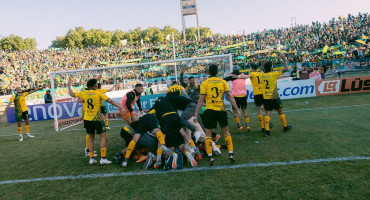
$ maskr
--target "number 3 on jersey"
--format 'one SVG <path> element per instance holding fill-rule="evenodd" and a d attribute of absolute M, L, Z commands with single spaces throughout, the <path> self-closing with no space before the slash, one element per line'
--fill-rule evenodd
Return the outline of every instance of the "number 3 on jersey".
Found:
<path fill-rule="evenodd" d="M 94 109 L 93 101 L 94 100 L 90 98 L 88 99 L 87 100 L 87 104 L 88 102 L 87 108 L 91 109 L 90 110 Z"/>
<path fill-rule="evenodd" d="M 212 87 L 211 90 L 213 92 L 212 96 L 213 98 L 217 98 L 219 96 L 219 92 L 217 87 Z"/>

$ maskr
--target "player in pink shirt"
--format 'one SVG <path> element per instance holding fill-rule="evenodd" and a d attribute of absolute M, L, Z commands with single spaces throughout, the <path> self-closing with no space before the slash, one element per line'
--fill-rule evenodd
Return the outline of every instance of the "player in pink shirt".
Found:
<path fill-rule="evenodd" d="M 232 76 L 226 77 L 224 80 L 228 81 L 232 81 L 232 95 L 235 99 L 238 108 L 241 108 L 244 114 L 244 118 L 246 125 L 246 131 L 250 131 L 250 124 L 249 117 L 247 111 L 247 96 L 246 81 L 245 77 L 249 75 L 244 75 L 245 74 L 239 72 L 239 66 L 235 65 L 233 68 Z M 239 131 L 240 133 L 243 129 L 240 122 L 240 117 L 234 115 L 234 118 L 238 126 Z M 240 75 L 243 75 L 244 78 L 239 78 Z"/>

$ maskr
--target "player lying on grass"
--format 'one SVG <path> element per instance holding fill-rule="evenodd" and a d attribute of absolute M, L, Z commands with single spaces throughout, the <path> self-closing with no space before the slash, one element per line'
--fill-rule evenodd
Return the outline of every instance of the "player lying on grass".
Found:
<path fill-rule="evenodd" d="M 87 83 L 87 89 L 81 92 L 75 93 L 73 92 L 71 86 L 72 82 L 70 79 L 68 82 L 68 87 L 69 95 L 83 100 L 83 111 L 84 127 L 89 135 L 89 151 L 90 157 L 89 164 L 94 164 L 98 162 L 95 160 L 94 149 L 94 141 L 95 133 L 100 136 L 100 145 L 101 157 L 100 164 L 109 164 L 112 162 L 106 159 L 106 153 L 107 150 L 106 145 L 106 138 L 105 127 L 101 111 L 101 102 L 105 101 L 120 109 L 120 111 L 123 107 L 103 94 L 97 91 L 98 85 L 96 79 L 90 79 Z"/>
<path fill-rule="evenodd" d="M 162 155 L 163 151 L 167 156 L 173 157 L 171 164 L 172 169 L 176 169 L 178 164 L 177 161 L 178 154 L 174 153 L 170 150 L 163 144 L 166 137 L 161 131 L 158 127 L 159 125 L 156 116 L 152 114 L 147 114 L 139 118 L 139 120 L 134 122 L 129 125 L 124 126 L 120 133 L 122 138 L 124 138 L 126 143 L 132 138 L 127 147 L 120 152 L 116 154 L 116 162 L 119 163 L 120 158 L 124 157 L 124 160 L 122 164 L 123 167 L 127 167 L 128 161 L 134 149 L 143 149 L 141 148 L 149 149 L 150 153 L 143 167 L 145 169 L 151 165 L 154 159 L 156 162 L 153 168 L 159 168 L 162 164 Z M 184 149 L 184 145 L 182 143 L 180 146 L 181 152 L 193 161 L 194 160 L 189 152 Z M 179 134 L 177 134 L 179 141 L 183 142 L 183 137 Z M 196 167 L 196 162 L 194 163 L 191 165 Z M 157 152 L 157 157 L 154 157 L 155 152 Z M 174 143 L 170 143 L 171 147 Z M 162 136 L 157 136 L 162 134 Z M 133 137 L 130 136 L 133 134 Z M 168 139 L 165 140 L 169 141 Z"/>
<path fill-rule="evenodd" d="M 201 118 L 199 116 L 198 119 L 198 123 L 194 123 L 193 118 L 196 108 L 196 103 L 186 97 L 180 96 L 176 93 L 170 92 L 166 95 L 169 100 L 171 104 L 177 111 L 181 119 L 181 123 L 185 128 L 186 132 L 189 136 L 194 137 L 194 139 L 197 145 L 201 144 L 205 147 L 205 132 L 204 127 L 201 122 Z M 218 155 L 222 153 L 221 152 L 214 142 L 212 143 L 213 151 Z M 193 149 L 188 145 L 184 145 L 192 154 L 195 153 Z M 197 154 L 196 156 L 196 160 L 198 161 L 202 159 L 201 154 Z"/>
<path fill-rule="evenodd" d="M 159 128 L 159 124 L 157 119 L 154 115 L 150 114 L 147 114 L 141 117 L 136 121 L 131 123 L 130 126 L 134 132 L 133 138 L 132 139 L 128 145 L 126 151 L 122 165 L 123 167 L 127 167 L 128 161 L 137 143 L 141 140 L 144 145 L 146 143 L 140 139 L 144 135 L 148 133 L 154 135 L 157 139 L 160 145 L 157 151 L 157 155 L 162 155 L 162 151 L 168 152 L 168 150 L 170 155 L 172 155 L 172 153 L 170 152 L 166 146 L 165 141 L 165 137 L 164 135 Z M 149 144 L 149 149 L 151 149 Z"/>
<path fill-rule="evenodd" d="M 31 137 L 29 138 L 34 138 L 34 136 L 30 134 L 29 122 L 29 118 L 28 109 L 26 105 L 26 99 L 25 101 L 26 96 L 44 88 L 37 88 L 37 87 L 32 90 L 25 90 L 23 91 L 20 87 L 16 87 L 16 94 L 12 96 L 3 114 L 4 115 L 6 115 L 7 110 L 9 109 L 12 103 L 14 103 L 14 112 L 15 118 L 17 122 L 17 128 L 19 136 L 19 141 L 23 141 L 22 128 L 22 120 L 26 121 L 25 122 L 25 128 L 26 136 Z"/>
<path fill-rule="evenodd" d="M 167 147 L 178 147 L 184 143 L 184 139 L 189 146 L 194 150 L 196 155 L 200 154 L 200 153 L 194 142 L 191 138 L 185 131 L 181 123 L 180 117 L 178 115 L 175 108 L 171 104 L 168 97 L 160 97 L 155 103 L 153 107 L 149 111 L 148 113 L 155 113 L 156 116 L 160 124 L 161 129 L 166 136 L 165 139 Z M 186 153 L 186 155 L 191 162 L 192 166 L 195 167 L 196 163 L 194 159 L 191 155 Z"/>

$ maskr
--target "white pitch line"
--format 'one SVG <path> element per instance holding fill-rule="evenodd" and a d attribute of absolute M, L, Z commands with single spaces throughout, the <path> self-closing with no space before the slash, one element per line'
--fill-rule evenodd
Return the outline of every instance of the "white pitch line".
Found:
<path fill-rule="evenodd" d="M 360 104 L 356 105 L 343 106 L 329 107 L 318 108 L 306 109 L 290 110 L 286 110 L 283 112 L 287 113 L 292 112 L 312 111 L 322 110 L 337 109 L 344 108 L 357 107 L 366 106 L 370 106 L 370 104 Z M 37 135 L 53 133 L 58 133 L 56 132 L 50 131 L 52 132 L 46 132 L 30 133 L 36 135 Z M 86 129 L 81 128 L 83 129 L 66 129 L 62 131 L 81 131 Z M 9 136 L 18 136 L 18 134 L 11 134 L 7 135 L 0 135 L 0 137 Z M 251 113 L 248 115 L 255 115 L 258 113 Z M 120 126 L 110 126 L 113 127 L 122 127 Z M 230 117 L 232 116 L 227 116 Z"/>
<path fill-rule="evenodd" d="M 20 183 L 38 182 L 45 181 L 68 180 L 95 178 L 117 177 L 124 176 L 137 176 L 146 175 L 161 174 L 183 172 L 190 172 L 212 170 L 233 169 L 244 168 L 259 167 L 282 166 L 305 164 L 317 163 L 332 162 L 350 161 L 359 160 L 370 160 L 370 156 L 357 156 L 355 157 L 349 157 L 329 158 L 306 160 L 291 161 L 279 162 L 255 163 L 250 163 L 230 165 L 226 165 L 209 167 L 205 167 L 187 168 L 180 170 L 158 171 L 150 171 L 128 172 L 101 173 L 95 174 L 85 174 L 74 176 L 62 176 L 48 177 L 28 179 L 21 179 L 0 181 L 0 185 Z"/>

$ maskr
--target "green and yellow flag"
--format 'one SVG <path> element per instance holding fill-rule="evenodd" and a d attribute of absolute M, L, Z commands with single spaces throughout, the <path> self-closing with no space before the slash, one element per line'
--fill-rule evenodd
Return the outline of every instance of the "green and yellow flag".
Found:
<path fill-rule="evenodd" d="M 323 48 L 323 54 L 325 54 L 329 48 L 327 45 Z"/>

